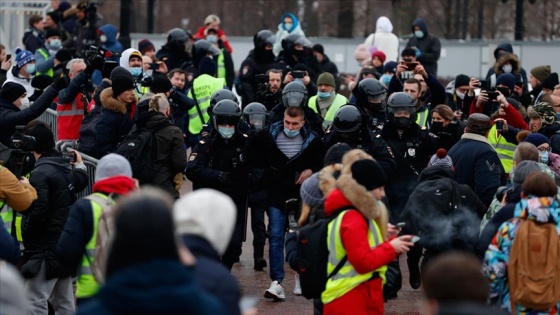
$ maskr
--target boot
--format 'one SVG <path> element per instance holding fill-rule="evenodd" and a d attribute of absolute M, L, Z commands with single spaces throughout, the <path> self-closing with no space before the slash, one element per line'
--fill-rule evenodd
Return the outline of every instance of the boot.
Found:
<path fill-rule="evenodd" d="M 264 245 L 255 245 L 254 248 L 254 269 L 258 271 L 262 271 L 266 266 L 267 268 L 267 263 L 265 259 L 264 258 Z"/>

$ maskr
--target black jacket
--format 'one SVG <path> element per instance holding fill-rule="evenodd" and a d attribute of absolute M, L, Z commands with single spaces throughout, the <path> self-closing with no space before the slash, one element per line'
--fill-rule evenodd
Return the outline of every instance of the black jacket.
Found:
<path fill-rule="evenodd" d="M 413 23 L 412 31 L 414 31 L 414 26 L 419 26 L 424 33 L 424 37 L 420 39 L 414 36 L 407 42 L 406 48 L 416 47 L 420 50 L 421 54 L 417 59 L 425 68 L 427 72 L 437 76 L 438 65 L 437 62 L 440 57 L 441 49 L 441 45 L 440 41 L 438 37 L 428 32 L 427 26 L 425 22 L 422 18 L 416 18 Z"/>
<path fill-rule="evenodd" d="M 242 104 L 246 105 L 257 100 L 257 94 L 259 91 L 259 79 L 255 76 L 267 74 L 265 73 L 272 68 L 274 64 L 274 56 L 272 53 L 272 58 L 266 56 L 265 52 L 260 52 L 253 49 L 249 53 L 245 60 L 242 62 L 239 74 L 239 84 L 235 87 L 242 99 Z M 274 103 L 275 106 L 278 103 Z M 264 104 L 261 100 L 260 102 Z"/>
<path fill-rule="evenodd" d="M 306 124 L 310 127 L 312 131 L 319 135 L 321 137 L 325 135 L 323 127 L 323 123 L 324 119 L 317 113 L 310 108 L 306 106 L 303 107 L 305 116 L 305 120 Z M 286 108 L 284 104 L 280 103 L 273 108 L 269 113 L 270 121 L 271 125 L 277 122 L 283 121 L 284 117 L 284 112 Z"/>
<path fill-rule="evenodd" d="M 156 56 L 159 60 L 164 62 L 169 70 L 177 68 L 181 68 L 185 64 L 191 61 L 191 58 L 187 52 L 185 52 L 184 48 L 176 47 L 173 46 L 168 43 L 168 44 L 163 45 L 161 49 L 157 51 Z"/>
<path fill-rule="evenodd" d="M 448 151 L 460 140 L 464 132 L 465 124 L 463 121 L 454 120 L 441 130 L 434 130 L 433 125 L 431 126 L 430 131 L 439 137 L 438 144 L 438 148 L 443 148 Z"/>

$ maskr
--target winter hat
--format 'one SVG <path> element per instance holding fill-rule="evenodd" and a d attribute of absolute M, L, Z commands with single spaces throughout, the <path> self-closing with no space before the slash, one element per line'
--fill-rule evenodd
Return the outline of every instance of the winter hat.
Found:
<path fill-rule="evenodd" d="M 215 62 L 212 58 L 206 56 L 201 59 L 198 68 L 199 74 L 206 74 L 212 76 L 216 75 L 217 70 L 217 66 Z"/>
<path fill-rule="evenodd" d="M 346 143 L 343 143 L 339 142 L 330 147 L 327 151 L 324 158 L 324 166 L 341 163 L 344 155 L 349 151 L 353 149 Z"/>
<path fill-rule="evenodd" d="M 176 201 L 173 209 L 176 231 L 179 235 L 183 235 L 187 234 L 199 236 L 207 240 L 221 256 L 224 254 L 229 243 L 232 235 L 236 219 L 236 206 L 231 198 L 224 193 L 211 189 L 198 189 L 181 197 L 180 199 Z"/>
<path fill-rule="evenodd" d="M 359 45 L 358 45 L 354 53 L 355 60 L 362 61 L 370 58 L 371 55 L 367 48 L 365 44 L 361 44 Z"/>
<path fill-rule="evenodd" d="M 52 149 L 54 149 L 55 145 L 54 136 L 52 131 L 48 125 L 41 121 L 38 121 L 37 124 L 30 129 L 25 132 L 26 134 L 35 138 L 35 145 L 33 151 L 40 153 L 43 153 Z"/>
<path fill-rule="evenodd" d="M 396 72 L 397 62 L 393 61 L 389 61 L 384 65 L 383 69 L 383 73 L 389 72 L 394 73 Z"/>
<path fill-rule="evenodd" d="M 312 48 L 312 50 L 321 54 L 324 55 L 324 47 L 320 44 L 315 44 Z"/>
<path fill-rule="evenodd" d="M 155 50 L 155 47 L 153 43 L 147 39 L 142 39 L 138 44 L 138 49 L 143 56 L 147 51 L 154 50 Z"/>
<path fill-rule="evenodd" d="M 300 188 L 300 194 L 303 202 L 308 205 L 312 207 L 317 206 L 323 203 L 324 199 L 319 187 L 319 173 L 315 173 L 303 182 Z"/>
<path fill-rule="evenodd" d="M 536 78 L 537 80 L 541 82 L 545 80 L 551 73 L 551 69 L 550 65 L 541 65 L 543 66 L 538 66 L 533 68 L 530 72 L 532 76 Z"/>
<path fill-rule="evenodd" d="M 377 50 L 378 51 L 377 47 L 373 45 L 372 45 L 368 47 L 368 51 L 370 55 L 370 56 L 374 54 Z"/>
<path fill-rule="evenodd" d="M 2 87 L 0 91 L 0 98 L 4 99 L 10 103 L 12 103 L 22 96 L 22 95 L 26 93 L 26 89 L 21 84 L 13 82 L 6 82 Z"/>
<path fill-rule="evenodd" d="M 116 176 L 124 176 L 132 178 L 133 176 L 130 164 L 128 160 L 122 156 L 114 153 L 110 153 L 102 157 L 99 161 L 96 168 L 95 175 L 95 182 L 108 178 Z"/>
<path fill-rule="evenodd" d="M 469 116 L 467 122 L 467 127 L 469 128 L 469 132 L 471 133 L 480 134 L 485 134 L 491 127 L 491 122 L 490 118 L 486 115 L 478 113 L 474 113 Z"/>
<path fill-rule="evenodd" d="M 541 87 L 544 88 L 551 90 L 553 90 L 556 85 L 560 84 L 558 74 L 556 73 L 552 73 L 541 83 Z"/>
<path fill-rule="evenodd" d="M 516 166 L 513 170 L 513 176 L 512 180 L 514 188 L 518 186 L 521 186 L 528 175 L 534 172 L 541 171 L 539 164 L 535 161 L 525 160 L 516 165 Z"/>
<path fill-rule="evenodd" d="M 16 57 L 15 61 L 17 65 L 17 68 L 21 69 L 23 66 L 31 62 L 35 61 L 34 55 L 29 51 L 27 50 L 23 50 L 19 48 L 15 49 Z"/>
<path fill-rule="evenodd" d="M 55 58 L 61 62 L 65 62 L 68 61 L 72 59 L 72 55 L 69 50 L 65 49 L 61 49 L 56 53 Z"/>
<path fill-rule="evenodd" d="M 455 81 L 455 88 L 457 88 L 463 86 L 468 86 L 470 82 L 470 78 L 466 75 L 462 74 L 460 74 L 456 76 Z"/>
<path fill-rule="evenodd" d="M 130 77 L 121 75 L 117 75 L 112 81 L 113 98 L 114 97 L 115 98 L 124 92 L 134 88 L 134 83 L 132 79 Z"/>
<path fill-rule="evenodd" d="M 385 64 L 386 56 L 382 51 L 379 50 L 377 51 L 372 54 L 372 59 L 376 57 L 378 57 L 381 62 Z"/>
<path fill-rule="evenodd" d="M 548 103 L 544 102 L 539 102 L 539 103 L 528 109 L 528 116 L 531 118 L 539 118 L 541 119 L 543 124 L 546 125 L 552 125 L 556 119 L 556 112 L 555 112 L 553 107 Z"/>
<path fill-rule="evenodd" d="M 437 150 L 437 152 L 431 158 L 428 165 L 433 166 L 452 167 L 453 163 L 451 157 L 448 155 L 446 150 L 442 148 L 441 148 Z"/>
<path fill-rule="evenodd" d="M 150 88 L 153 93 L 166 93 L 170 91 L 172 87 L 172 85 L 169 79 L 164 75 L 156 75 L 154 78 Z"/>
<path fill-rule="evenodd" d="M 48 39 L 48 38 L 56 36 L 61 37 L 61 34 L 59 30 L 52 28 L 50 30 L 49 28 L 46 32 L 45 38 Z"/>
<path fill-rule="evenodd" d="M 510 73 L 503 73 L 497 77 L 496 85 L 501 84 L 506 86 L 511 90 L 509 91 L 514 91 L 516 79 L 514 75 Z"/>
<path fill-rule="evenodd" d="M 376 161 L 368 159 L 362 159 L 352 164 L 351 169 L 352 176 L 359 184 L 363 186 L 369 191 L 386 185 L 387 181 L 387 178 L 383 170 Z"/>
<path fill-rule="evenodd" d="M 548 138 L 542 134 L 540 133 L 531 133 L 525 137 L 524 142 L 527 142 L 532 144 L 536 147 L 540 146 L 540 145 L 545 143 L 550 144 L 550 142 Z"/>
<path fill-rule="evenodd" d="M 325 73 L 320 74 L 318 78 L 317 85 L 326 84 L 324 85 L 329 85 L 334 87 L 336 86 L 334 77 L 331 73 L 327 72 L 323 72 Z"/>
<path fill-rule="evenodd" d="M 60 16 L 58 12 L 56 11 L 51 11 L 46 13 L 46 15 L 48 15 L 52 19 L 54 23 L 58 24 L 60 21 Z M 60 4 L 59 7 L 60 9 Z"/>
<path fill-rule="evenodd" d="M 27 303 L 24 287 L 24 281 L 18 270 L 8 263 L 2 262 L 0 264 L 0 292 L 3 292 L 0 296 L 0 309 L 2 314 L 25 314 Z"/>
<path fill-rule="evenodd" d="M 129 77 L 132 81 L 133 78 L 132 75 L 129 70 L 119 66 L 117 66 L 112 70 L 110 75 L 110 79 L 113 80 L 115 77 L 120 75 Z"/>

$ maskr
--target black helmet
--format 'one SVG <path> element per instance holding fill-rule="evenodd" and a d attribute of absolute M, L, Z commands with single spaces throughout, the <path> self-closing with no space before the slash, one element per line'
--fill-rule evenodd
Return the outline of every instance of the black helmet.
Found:
<path fill-rule="evenodd" d="M 215 56 L 220 54 L 220 49 L 215 46 L 214 44 L 207 40 L 203 39 L 199 40 L 194 43 L 194 49 L 196 50 L 196 54 L 201 58 L 201 57 L 206 55 L 206 54 L 210 53 Z"/>
<path fill-rule="evenodd" d="M 375 103 L 381 103 L 386 97 L 386 90 L 384 86 L 376 79 L 372 78 L 368 78 L 360 81 L 358 85 L 358 90 L 356 94 L 356 99 L 357 97 L 358 104 Z"/>
<path fill-rule="evenodd" d="M 213 111 L 213 118 L 214 128 L 219 131 L 218 125 L 232 125 L 237 127 L 241 119 L 242 112 L 240 106 L 235 102 L 227 99 L 220 101 L 214 106 Z"/>
<path fill-rule="evenodd" d="M 187 34 L 183 29 L 179 28 L 173 28 L 175 29 L 171 29 L 168 33 L 167 40 L 168 43 L 175 42 L 180 42 L 184 44 L 188 39 L 189 38 Z"/>
<path fill-rule="evenodd" d="M 407 111 L 412 114 L 415 113 L 415 103 L 412 99 L 407 93 L 403 92 L 396 92 L 391 95 L 388 100 L 387 104 L 389 113 L 393 114 L 399 111 Z"/>
<path fill-rule="evenodd" d="M 343 133 L 353 132 L 359 130 L 362 122 L 362 116 L 358 108 L 353 105 L 349 104 L 343 106 L 336 111 L 332 126 L 333 130 L 338 132 Z"/>
<path fill-rule="evenodd" d="M 308 94 L 307 88 L 303 84 L 299 82 L 291 82 L 286 85 L 282 92 L 282 102 L 286 108 L 292 106 L 304 107 L 307 106 Z"/>
<path fill-rule="evenodd" d="M 282 47 L 286 52 L 290 52 L 290 54 L 294 50 L 296 45 L 300 45 L 306 48 L 312 49 L 312 43 L 304 36 L 297 34 L 291 34 L 282 40 Z"/>
<path fill-rule="evenodd" d="M 262 103 L 254 102 L 247 105 L 243 111 L 243 118 L 246 123 L 254 129 L 258 130 L 266 127 L 268 122 L 268 112 L 266 108 Z"/>
<path fill-rule="evenodd" d="M 254 44 L 254 48 L 263 50 L 268 45 L 274 45 L 276 42 L 276 37 L 274 33 L 272 31 L 268 30 L 262 30 L 255 34 L 253 40 Z"/>
<path fill-rule="evenodd" d="M 233 92 L 228 89 L 222 89 L 213 93 L 210 100 L 210 108 L 213 109 L 217 103 L 223 100 L 230 100 L 234 101 L 239 107 L 239 101 L 237 97 Z"/>

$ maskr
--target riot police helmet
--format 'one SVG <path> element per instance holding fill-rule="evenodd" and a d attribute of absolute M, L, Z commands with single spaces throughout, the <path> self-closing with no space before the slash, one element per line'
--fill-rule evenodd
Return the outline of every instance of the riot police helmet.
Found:
<path fill-rule="evenodd" d="M 187 42 L 189 37 L 187 34 L 183 29 L 179 28 L 174 28 L 169 31 L 167 37 L 167 41 L 168 43 L 175 42 L 185 43 Z"/>
<path fill-rule="evenodd" d="M 368 78 L 360 81 L 358 85 L 358 95 L 359 93 L 363 101 L 369 103 L 381 103 L 386 97 L 386 90 L 384 86 L 376 79 L 372 78 Z"/>
<path fill-rule="evenodd" d="M 241 119 L 242 113 L 240 106 L 235 102 L 229 99 L 225 99 L 220 101 L 214 106 L 212 120 L 213 118 L 214 128 L 219 131 L 218 125 L 222 125 L 234 126 L 237 128 L 239 124 Z"/>
<path fill-rule="evenodd" d="M 200 58 L 201 57 L 205 55 L 211 54 L 214 56 L 216 56 L 220 54 L 220 49 L 213 44 L 213 43 L 209 41 L 204 39 L 200 39 L 194 43 L 194 49 L 196 50 L 197 56 L 198 54 Z"/>
<path fill-rule="evenodd" d="M 254 102 L 249 104 L 244 108 L 243 113 L 243 119 L 251 128 L 255 130 L 259 130 L 266 127 L 268 123 L 269 114 L 265 106 L 258 102 Z"/>
<path fill-rule="evenodd" d="M 297 34 L 291 34 L 282 40 L 282 47 L 285 51 L 289 52 L 293 52 L 294 51 L 296 46 L 300 45 L 304 48 L 312 49 L 312 44 L 305 36 Z"/>
<path fill-rule="evenodd" d="M 276 43 L 276 39 L 277 40 L 275 35 L 272 31 L 268 30 L 262 30 L 255 34 L 253 39 L 254 45 L 255 48 L 263 50 L 269 45 L 272 50 L 272 46 Z"/>
<path fill-rule="evenodd" d="M 230 100 L 234 101 L 239 107 L 239 101 L 236 95 L 231 90 L 227 89 L 222 89 L 213 93 L 210 100 L 210 108 L 214 108 L 217 103 L 223 100 Z"/>
<path fill-rule="evenodd" d="M 285 108 L 292 106 L 303 107 L 307 106 L 308 94 L 307 88 L 302 83 L 293 81 L 287 84 L 282 91 L 282 102 Z"/>
<path fill-rule="evenodd" d="M 401 111 L 405 111 L 411 114 L 415 114 L 415 103 L 411 97 L 407 93 L 403 92 L 396 92 L 391 95 L 387 101 L 387 105 L 389 114 L 394 114 Z"/>
<path fill-rule="evenodd" d="M 354 132 L 360 129 L 362 122 L 362 117 L 361 113 L 358 108 L 350 104 L 348 104 L 341 107 L 336 111 L 332 126 L 333 130 L 340 133 L 345 133 Z"/>

